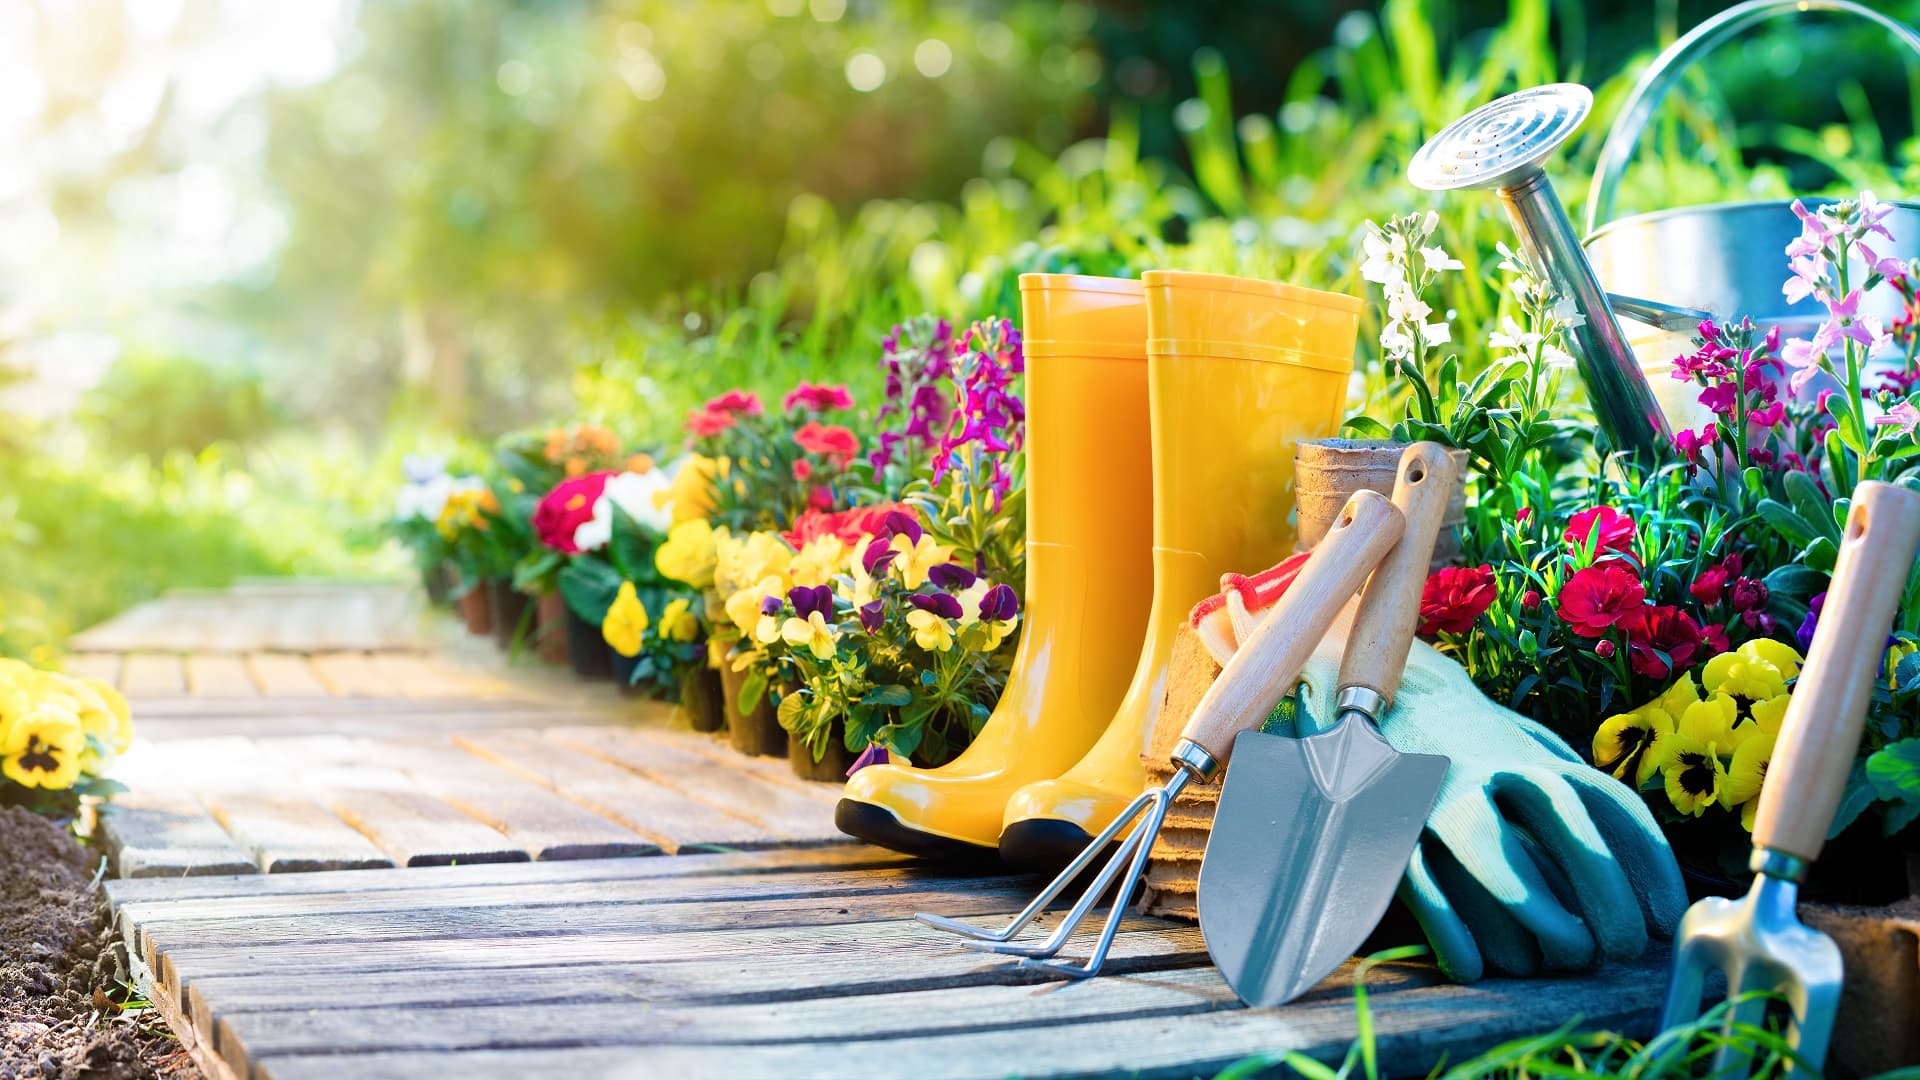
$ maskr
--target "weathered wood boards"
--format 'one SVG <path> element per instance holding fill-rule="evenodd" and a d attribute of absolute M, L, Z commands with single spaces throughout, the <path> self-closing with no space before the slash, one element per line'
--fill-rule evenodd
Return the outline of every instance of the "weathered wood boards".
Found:
<path fill-rule="evenodd" d="M 844 847 L 758 853 L 108 884 L 122 926 L 156 970 L 155 998 L 192 1030 L 217 1073 L 243 1077 L 467 1077 L 540 1075 L 910 1077 L 1076 1076 L 1112 1072 L 1171 1077 L 1209 1074 L 1250 1054 L 1295 1051 L 1337 1060 L 1355 1034 L 1349 969 L 1297 1004 L 1264 1012 L 1241 1009 L 1206 960 L 1197 929 L 1133 917 L 1115 941 L 1113 976 L 1078 984 L 965 951 L 909 919 L 917 909 L 983 915 L 1014 909 L 1034 886 L 1029 878 L 950 878 L 871 849 Z M 1387 965 L 1369 975 L 1383 1070 L 1403 1074 L 1581 1014 L 1593 1025 L 1645 1031 L 1663 989 L 1663 956 L 1577 978 L 1452 987 L 1423 965 Z"/>

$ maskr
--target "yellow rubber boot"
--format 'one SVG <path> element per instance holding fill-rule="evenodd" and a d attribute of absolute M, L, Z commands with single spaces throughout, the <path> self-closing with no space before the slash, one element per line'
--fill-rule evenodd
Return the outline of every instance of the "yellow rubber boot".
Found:
<path fill-rule="evenodd" d="M 1293 544 L 1293 456 L 1296 442 L 1333 436 L 1342 420 L 1361 304 L 1353 297 L 1244 278 L 1172 271 L 1146 273 L 1154 509 L 1154 596 L 1149 623 L 1127 695 L 1096 745 L 1067 772 L 1020 789 L 1007 804 L 999 846 L 1003 861 L 1029 869 L 1055 869 L 1076 855 L 1144 789 L 1142 756 L 1160 708 L 1175 632 L 1195 604 L 1219 590 L 1221 574 L 1262 570 L 1287 557 Z"/>
<path fill-rule="evenodd" d="M 1152 535 L 1145 305 L 1138 280 L 1031 274 L 1020 277 L 1026 380 L 1027 525 L 1024 628 L 1003 696 L 973 743 L 951 763 L 926 771 L 902 764 L 869 766 L 849 778 L 835 816 L 842 832 L 898 851 L 950 859 L 994 858 L 1006 799 L 1026 784 L 1064 772 L 1097 741 L 1127 688 L 1133 653 L 1147 624 Z"/>

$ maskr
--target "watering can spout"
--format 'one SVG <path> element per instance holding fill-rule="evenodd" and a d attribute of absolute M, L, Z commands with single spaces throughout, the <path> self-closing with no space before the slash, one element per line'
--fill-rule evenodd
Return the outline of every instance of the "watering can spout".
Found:
<path fill-rule="evenodd" d="M 1587 387 L 1599 426 L 1613 448 L 1652 461 L 1671 446 L 1671 431 L 1568 217 L 1540 163 L 1578 128 L 1592 107 L 1592 92 L 1576 84 L 1556 84 L 1529 89 L 1495 100 L 1456 121 L 1424 144 L 1408 167 L 1409 181 L 1427 190 L 1494 189 L 1531 257 L 1547 271 L 1557 292 L 1572 302 L 1585 321 L 1571 331 L 1582 379 Z"/>

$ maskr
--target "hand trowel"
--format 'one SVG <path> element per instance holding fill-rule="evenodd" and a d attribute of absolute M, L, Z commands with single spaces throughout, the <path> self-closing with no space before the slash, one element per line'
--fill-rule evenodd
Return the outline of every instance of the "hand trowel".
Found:
<path fill-rule="evenodd" d="M 1198 881 L 1197 911 L 1207 950 L 1229 985 L 1249 1005 L 1275 1007 L 1315 986 L 1349 957 L 1380 921 L 1404 873 L 1451 762 L 1443 756 L 1398 753 L 1375 727 L 1392 702 L 1408 657 L 1429 562 L 1454 483 L 1455 468 L 1442 446 L 1418 442 L 1401 457 L 1393 498 L 1406 522 L 1401 540 L 1374 571 L 1363 593 L 1342 660 L 1334 724 L 1323 732 L 1299 739 L 1249 730 L 1237 735 Z"/>

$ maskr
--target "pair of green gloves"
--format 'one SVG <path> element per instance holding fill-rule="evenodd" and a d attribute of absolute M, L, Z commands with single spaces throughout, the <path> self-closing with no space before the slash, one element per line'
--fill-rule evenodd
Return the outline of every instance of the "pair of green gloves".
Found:
<path fill-rule="evenodd" d="M 1666 840 L 1639 795 L 1610 776 L 1590 767 L 1555 734 L 1484 697 L 1461 666 L 1416 640 L 1394 703 L 1379 728 L 1390 745 L 1402 752 L 1445 755 L 1452 763 L 1398 893 L 1420 923 L 1444 974 L 1465 983 L 1489 973 L 1515 976 L 1595 967 L 1603 961 L 1636 959 L 1652 938 L 1669 938 L 1688 905 L 1681 876 Z M 1322 644 L 1305 671 L 1291 729 L 1268 725 L 1279 734 L 1309 735 L 1331 727 L 1347 621 L 1344 617 Z"/>

